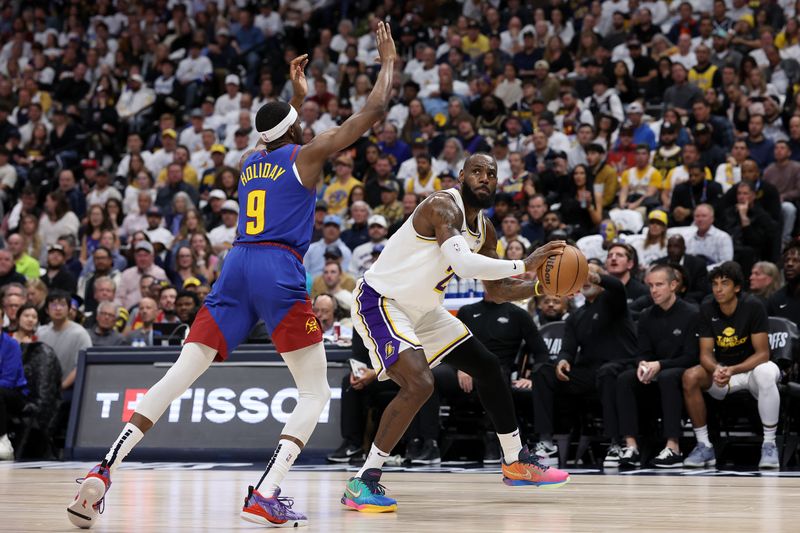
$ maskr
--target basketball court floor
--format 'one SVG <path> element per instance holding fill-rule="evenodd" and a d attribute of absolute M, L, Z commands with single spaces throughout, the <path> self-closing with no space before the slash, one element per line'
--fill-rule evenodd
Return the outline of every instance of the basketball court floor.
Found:
<path fill-rule="evenodd" d="M 397 514 L 368 515 L 346 510 L 339 502 L 344 482 L 353 472 L 338 468 L 302 465 L 292 471 L 283 487 L 284 494 L 296 498 L 296 507 L 309 514 L 309 532 L 379 533 L 437 531 L 450 533 L 519 532 L 671 531 L 692 532 L 800 532 L 800 472 L 764 473 L 715 471 L 681 471 L 662 476 L 648 471 L 614 475 L 600 474 L 595 470 L 574 470 L 571 483 L 558 489 L 514 488 L 501 484 L 499 469 L 432 469 L 428 471 L 387 471 L 382 478 L 391 495 L 400 501 Z M 238 518 L 247 485 L 259 479 L 261 466 L 247 463 L 231 464 L 129 463 L 116 472 L 103 516 L 92 530 L 106 532 L 145 532 L 256 531 L 264 528 Z M 74 478 L 82 476 L 91 465 L 87 463 L 0 463 L 0 532 L 48 532 L 77 531 L 66 519 L 65 507 L 75 492 Z"/>

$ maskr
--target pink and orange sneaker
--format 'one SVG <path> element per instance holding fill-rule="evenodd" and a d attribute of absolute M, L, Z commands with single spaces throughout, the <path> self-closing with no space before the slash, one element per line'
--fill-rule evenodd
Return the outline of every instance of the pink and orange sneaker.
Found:
<path fill-rule="evenodd" d="M 517 486 L 532 485 L 546 487 L 556 487 L 564 485 L 570 481 L 570 477 L 568 473 L 559 469 L 542 465 L 536 456 L 530 453 L 526 445 L 520 452 L 518 460 L 509 465 L 504 460 L 502 464 L 503 482 L 508 485 Z"/>
<path fill-rule="evenodd" d="M 308 521 L 306 515 L 295 511 L 292 508 L 294 502 L 292 498 L 280 496 L 280 487 L 275 492 L 271 497 L 264 497 L 250 485 L 240 517 L 252 523 L 274 527 L 300 527 L 307 526 Z"/>
<path fill-rule="evenodd" d="M 76 480 L 80 485 L 79 490 L 73 501 L 67 508 L 68 517 L 72 524 L 80 528 L 88 529 L 93 526 L 97 518 L 104 510 L 104 498 L 111 485 L 110 470 L 101 463 L 90 470 L 86 477 Z"/>

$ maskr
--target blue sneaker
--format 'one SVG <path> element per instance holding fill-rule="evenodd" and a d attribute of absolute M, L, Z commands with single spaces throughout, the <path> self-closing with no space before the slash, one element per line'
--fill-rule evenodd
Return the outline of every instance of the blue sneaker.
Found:
<path fill-rule="evenodd" d="M 684 466 L 689 467 L 695 467 L 700 468 L 708 466 L 714 466 L 716 463 L 715 453 L 713 447 L 709 447 L 699 441 L 694 449 L 684 461 Z"/>
<path fill-rule="evenodd" d="M 382 472 L 378 469 L 367 469 L 361 477 L 352 477 L 348 482 L 341 500 L 342 504 L 350 508 L 361 512 L 376 513 L 394 512 L 397 508 L 397 504 L 396 500 L 385 496 L 385 488 L 379 483 Z"/>
<path fill-rule="evenodd" d="M 768 443 L 764 442 L 762 446 L 761 453 L 761 458 L 759 464 L 759 468 L 772 468 L 776 469 L 780 468 L 780 463 L 776 444 L 772 442 Z"/>

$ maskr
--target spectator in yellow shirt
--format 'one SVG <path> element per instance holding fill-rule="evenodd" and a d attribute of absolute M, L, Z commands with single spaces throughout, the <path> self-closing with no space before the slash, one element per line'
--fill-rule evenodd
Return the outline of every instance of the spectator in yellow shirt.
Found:
<path fill-rule="evenodd" d="M 199 186 L 199 180 L 197 171 L 189 164 L 189 154 L 188 149 L 184 146 L 178 146 L 175 151 L 174 156 L 174 162 L 180 165 L 183 173 L 183 181 L 189 185 L 197 189 Z M 167 166 L 160 171 L 157 180 L 158 184 L 165 184 L 167 181 Z"/>
<path fill-rule="evenodd" d="M 328 206 L 328 214 L 345 217 L 348 207 L 348 199 L 353 188 L 364 184 L 352 176 L 352 172 L 354 164 L 352 159 L 349 155 L 342 154 L 335 159 L 334 164 L 335 178 L 325 190 L 323 197 Z"/>
<path fill-rule="evenodd" d="M 470 20 L 468 23 L 466 36 L 462 36 L 462 52 L 468 55 L 474 60 L 486 53 L 490 50 L 490 45 L 488 37 L 480 33 L 480 24 L 475 20 Z"/>

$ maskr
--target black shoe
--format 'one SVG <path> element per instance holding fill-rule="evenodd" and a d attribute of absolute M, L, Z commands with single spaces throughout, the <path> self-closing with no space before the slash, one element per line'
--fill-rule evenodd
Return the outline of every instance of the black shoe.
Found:
<path fill-rule="evenodd" d="M 640 456 L 639 450 L 631 447 L 624 447 L 620 453 L 619 458 L 619 468 L 627 468 L 638 467 L 641 465 Z"/>
<path fill-rule="evenodd" d="M 441 463 L 441 457 L 437 442 L 432 439 L 424 441 L 420 454 L 410 462 L 414 465 L 432 465 Z"/>
<path fill-rule="evenodd" d="M 499 464 L 501 461 L 501 453 L 498 440 L 494 434 L 489 434 L 484 439 L 484 451 L 483 464 Z"/>
<path fill-rule="evenodd" d="M 680 468 L 684 466 L 684 461 L 682 455 L 674 451 L 670 447 L 665 447 L 652 461 L 652 465 L 659 468 Z"/>
<path fill-rule="evenodd" d="M 406 447 L 405 458 L 405 462 L 411 462 L 416 459 L 421 455 L 423 447 L 423 443 L 421 439 L 415 438 L 408 442 Z"/>
<path fill-rule="evenodd" d="M 345 441 L 342 445 L 326 457 L 328 461 L 336 463 L 348 463 L 352 458 L 360 456 L 364 453 L 361 447 Z"/>

